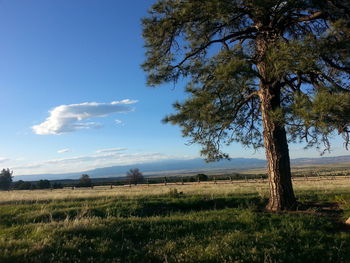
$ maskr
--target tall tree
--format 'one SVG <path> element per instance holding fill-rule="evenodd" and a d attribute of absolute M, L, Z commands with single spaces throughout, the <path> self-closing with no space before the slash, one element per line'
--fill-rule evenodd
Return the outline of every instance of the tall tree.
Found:
<path fill-rule="evenodd" d="M 306 147 L 313 146 L 330 150 L 329 137 L 336 133 L 342 134 L 347 147 L 349 142 L 350 90 L 349 84 L 350 66 L 350 0 L 290 0 L 286 1 L 264 0 L 158 0 L 149 11 L 149 16 L 143 19 L 143 36 L 145 40 L 146 58 L 143 68 L 148 74 L 148 84 L 154 86 L 169 82 L 175 82 L 180 79 L 188 82 L 186 89 L 190 96 L 183 102 L 177 102 L 173 105 L 178 112 L 167 117 L 165 121 L 180 125 L 185 136 L 191 137 L 191 142 L 203 145 L 202 152 L 209 162 L 229 157 L 221 148 L 235 141 L 254 148 L 265 147 L 269 175 L 270 195 L 267 209 L 271 211 L 294 209 L 296 205 L 291 179 L 290 162 L 288 143 L 306 141 Z"/>
<path fill-rule="evenodd" d="M 2 169 L 1 173 L 0 174 L 0 190 L 9 190 L 11 186 L 13 175 L 12 177 L 13 172 L 8 169 Z"/>

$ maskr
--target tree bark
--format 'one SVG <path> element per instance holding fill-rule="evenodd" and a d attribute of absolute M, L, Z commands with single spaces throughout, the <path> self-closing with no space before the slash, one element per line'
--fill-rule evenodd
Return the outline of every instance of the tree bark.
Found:
<path fill-rule="evenodd" d="M 263 130 L 264 143 L 266 154 L 269 183 L 269 188 L 270 192 L 269 201 L 266 209 L 272 211 L 293 210 L 296 206 L 296 200 L 293 189 L 291 177 L 290 159 L 286 131 L 284 125 L 284 115 L 281 109 L 281 87 L 278 80 L 274 76 L 270 76 L 268 65 L 265 61 L 265 56 L 269 46 L 274 44 L 274 40 L 267 37 L 267 35 L 262 34 L 256 39 L 257 57 L 258 61 L 257 66 L 259 73 L 262 78 L 260 82 L 259 96 L 261 104 L 261 110 L 263 125 Z"/>
<path fill-rule="evenodd" d="M 261 102 L 261 108 L 264 133 L 263 132 L 264 139 L 264 143 L 266 154 L 270 194 L 268 204 L 266 208 L 267 210 L 272 211 L 293 210 L 296 206 L 296 201 L 293 189 L 291 177 L 290 161 L 288 145 L 283 120 L 279 119 L 274 113 L 280 109 L 280 88 L 265 88 L 260 89 L 259 95 Z"/>

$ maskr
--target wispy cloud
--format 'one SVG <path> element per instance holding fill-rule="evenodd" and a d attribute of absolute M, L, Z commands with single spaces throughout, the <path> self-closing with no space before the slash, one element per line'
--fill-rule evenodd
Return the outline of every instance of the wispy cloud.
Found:
<path fill-rule="evenodd" d="M 0 163 L 4 163 L 10 160 L 9 158 L 4 157 L 0 157 Z"/>
<path fill-rule="evenodd" d="M 87 122 L 86 120 L 99 117 L 105 117 L 110 114 L 115 113 L 124 113 L 133 111 L 133 108 L 129 105 L 136 103 L 136 100 L 125 99 L 125 100 L 110 102 L 112 103 L 103 103 L 89 102 L 78 104 L 63 105 L 56 107 L 50 111 L 50 115 L 45 121 L 40 124 L 32 126 L 34 133 L 40 135 L 45 135 L 50 134 L 57 135 L 65 133 L 72 132 L 83 129 L 87 129 L 96 128 L 102 126 L 98 123 L 92 122 Z"/>
<path fill-rule="evenodd" d="M 65 149 L 62 149 L 57 151 L 58 154 L 59 152 L 59 154 L 71 152 L 71 149 L 67 149 L 69 148 Z"/>
<path fill-rule="evenodd" d="M 13 170 L 28 170 L 28 169 L 30 170 L 39 168 L 43 167 L 44 164 L 40 163 L 32 163 L 28 164 L 20 165 L 12 167 Z M 15 176 L 17 174 L 16 172 Z"/>
<path fill-rule="evenodd" d="M 118 165 L 124 165 L 144 163 L 163 160 L 178 159 L 189 159 L 185 156 L 171 156 L 160 153 L 125 153 L 123 148 L 113 148 L 109 149 L 105 149 L 94 154 L 70 157 L 68 158 L 62 158 L 52 159 L 34 163 L 23 164 L 12 167 L 16 175 L 30 174 L 51 173 L 80 172 L 87 170 Z"/>
<path fill-rule="evenodd" d="M 101 149 L 96 151 L 96 153 L 108 153 L 115 152 L 119 152 L 127 150 L 127 148 L 108 148 L 106 149 Z"/>
<path fill-rule="evenodd" d="M 114 122 L 118 125 L 124 126 L 123 121 L 122 121 L 118 119 L 114 120 Z"/>

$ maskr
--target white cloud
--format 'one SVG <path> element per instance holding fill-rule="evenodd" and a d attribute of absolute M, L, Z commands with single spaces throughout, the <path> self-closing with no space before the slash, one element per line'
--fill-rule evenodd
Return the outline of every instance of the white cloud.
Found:
<path fill-rule="evenodd" d="M 17 169 L 21 170 L 25 170 L 30 169 L 30 170 L 39 168 L 43 167 L 43 164 L 41 163 L 33 163 L 31 164 L 18 165 L 13 167 L 12 168 L 12 169 L 17 170 Z"/>
<path fill-rule="evenodd" d="M 110 114 L 115 113 L 124 113 L 133 111 L 133 108 L 128 105 L 138 102 L 135 100 L 124 99 L 126 100 L 114 101 L 110 103 L 103 103 L 89 102 L 78 104 L 63 105 L 56 107 L 50 111 L 50 115 L 45 121 L 40 124 L 32 126 L 32 128 L 35 134 L 42 135 L 52 134 L 57 135 L 69 132 L 78 131 L 76 130 L 95 128 L 101 127 L 100 123 L 90 122 L 86 122 L 86 120 L 99 117 L 105 117 Z"/>
<path fill-rule="evenodd" d="M 0 163 L 4 163 L 10 160 L 9 158 L 4 157 L 0 157 Z"/>
<path fill-rule="evenodd" d="M 59 152 L 59 154 L 71 152 L 71 149 L 67 149 L 69 148 L 65 149 L 62 149 L 57 151 L 58 154 Z"/>
<path fill-rule="evenodd" d="M 127 150 L 127 148 L 108 148 L 106 149 L 101 149 L 96 151 L 96 153 L 106 153 L 115 152 L 119 152 Z"/>
<path fill-rule="evenodd" d="M 123 125 L 123 122 L 121 120 L 117 119 L 114 121 L 117 125 Z"/>

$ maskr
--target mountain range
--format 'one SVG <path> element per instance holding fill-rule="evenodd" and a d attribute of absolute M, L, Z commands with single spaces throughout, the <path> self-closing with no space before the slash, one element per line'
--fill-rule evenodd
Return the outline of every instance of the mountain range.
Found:
<path fill-rule="evenodd" d="M 42 179 L 54 180 L 65 179 L 78 179 L 82 173 L 87 174 L 92 178 L 125 177 L 126 172 L 132 168 L 139 168 L 142 173 L 146 176 L 151 176 L 175 174 L 190 174 L 208 171 L 230 170 L 239 171 L 247 170 L 266 167 L 266 160 L 254 158 L 235 158 L 228 160 L 222 160 L 218 162 L 210 163 L 205 162 L 203 159 L 197 158 L 198 159 L 182 160 L 171 160 L 146 163 L 99 168 L 91 170 L 72 173 L 56 174 L 38 174 L 15 176 L 14 180 L 36 181 Z M 350 155 L 345 156 L 312 158 L 304 158 L 292 159 L 291 162 L 292 166 L 302 166 L 323 165 L 345 163 L 350 163 Z"/>

